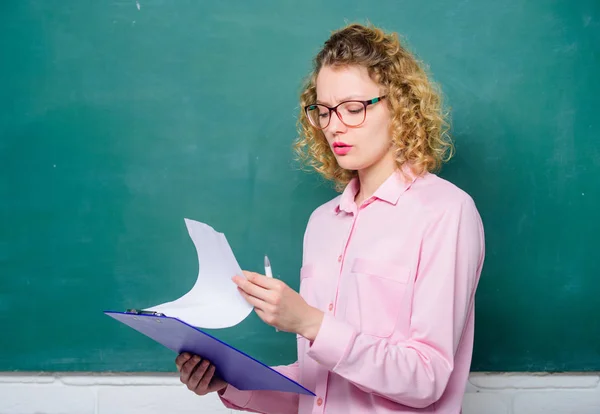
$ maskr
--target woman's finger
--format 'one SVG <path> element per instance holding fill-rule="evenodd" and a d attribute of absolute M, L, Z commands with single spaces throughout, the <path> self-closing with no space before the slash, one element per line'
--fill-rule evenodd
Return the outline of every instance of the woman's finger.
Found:
<path fill-rule="evenodd" d="M 202 392 L 202 389 L 199 387 L 202 379 L 208 368 L 210 364 L 208 360 L 202 360 L 196 367 L 188 382 L 188 388 L 194 392 L 198 392 L 198 391 Z"/>
<path fill-rule="evenodd" d="M 254 284 L 259 286 L 265 289 L 270 290 L 275 289 L 281 282 L 279 280 L 267 277 L 258 273 L 247 271 L 243 271 L 245 277 Z"/>
<path fill-rule="evenodd" d="M 209 392 L 211 391 L 209 387 L 212 379 L 215 372 L 215 367 L 213 364 L 209 364 L 209 366 L 201 380 L 199 384 L 198 389 L 202 390 L 205 392 Z"/>
<path fill-rule="evenodd" d="M 249 295 L 259 299 L 263 301 L 268 302 L 272 295 L 272 293 L 268 290 L 264 288 L 254 284 L 251 280 L 247 280 L 240 277 L 235 277 L 234 281 L 242 291 Z"/>
<path fill-rule="evenodd" d="M 263 322 L 267 323 L 268 325 L 275 326 L 275 317 L 273 313 L 266 312 L 260 309 L 257 309 L 256 312 Z"/>
<path fill-rule="evenodd" d="M 268 305 L 268 303 L 254 296 L 250 295 L 240 288 L 238 288 L 238 290 L 245 300 L 255 308 L 258 309 L 265 309 Z"/>
<path fill-rule="evenodd" d="M 196 367 L 200 362 L 201 358 L 195 355 L 182 365 L 180 372 L 180 378 L 181 382 L 187 385 L 189 381 L 190 377 L 193 373 Z"/>
<path fill-rule="evenodd" d="M 175 361 L 178 371 L 181 371 L 182 366 L 191 358 L 191 355 L 189 353 L 185 353 L 185 352 L 178 355 Z"/>

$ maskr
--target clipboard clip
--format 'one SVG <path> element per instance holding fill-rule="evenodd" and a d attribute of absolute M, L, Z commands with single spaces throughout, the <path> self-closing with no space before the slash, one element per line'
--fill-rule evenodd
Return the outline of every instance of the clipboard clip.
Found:
<path fill-rule="evenodd" d="M 166 316 L 163 313 L 152 311 L 133 309 L 128 309 L 127 308 L 126 313 L 140 315 L 157 316 L 162 317 Z"/>

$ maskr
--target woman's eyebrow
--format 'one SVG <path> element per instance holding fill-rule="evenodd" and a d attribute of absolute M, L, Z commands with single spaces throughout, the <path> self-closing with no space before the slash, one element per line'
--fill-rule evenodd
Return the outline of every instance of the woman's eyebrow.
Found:
<path fill-rule="evenodd" d="M 354 100 L 358 99 L 361 100 L 365 100 L 364 95 L 360 95 L 354 94 L 353 95 L 349 95 L 339 100 L 338 103 L 341 102 L 349 100 Z M 330 105 L 329 103 L 317 99 L 316 104 Z"/>

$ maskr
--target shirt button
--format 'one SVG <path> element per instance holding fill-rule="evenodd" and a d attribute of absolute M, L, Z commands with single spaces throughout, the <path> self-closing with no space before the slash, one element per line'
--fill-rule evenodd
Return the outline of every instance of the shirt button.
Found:
<path fill-rule="evenodd" d="M 338 256 L 338 260 L 337 258 L 338 262 L 340 262 L 342 261 L 342 255 Z"/>
<path fill-rule="evenodd" d="M 323 401 L 323 399 L 319 397 L 317 400 L 317 405 L 320 406 L 322 405 Z"/>
<path fill-rule="evenodd" d="M 328 308 L 330 312 L 331 311 L 333 310 L 333 305 L 334 304 L 330 303 Z"/>

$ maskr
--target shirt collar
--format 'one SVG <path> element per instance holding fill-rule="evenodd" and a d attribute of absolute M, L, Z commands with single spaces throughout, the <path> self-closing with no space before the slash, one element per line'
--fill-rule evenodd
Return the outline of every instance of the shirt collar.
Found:
<path fill-rule="evenodd" d="M 401 195 L 410 188 L 410 187 L 418 177 L 412 172 L 408 166 L 404 166 L 399 170 L 395 170 L 380 186 L 373 195 L 372 198 L 378 199 L 393 205 L 396 205 Z M 352 213 L 356 210 L 355 198 L 359 190 L 359 184 L 358 177 L 354 177 L 347 185 L 342 193 L 338 203 L 334 204 L 335 212 L 344 211 L 348 213 Z M 403 172 L 407 175 L 407 178 L 404 177 Z"/>

